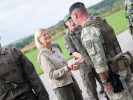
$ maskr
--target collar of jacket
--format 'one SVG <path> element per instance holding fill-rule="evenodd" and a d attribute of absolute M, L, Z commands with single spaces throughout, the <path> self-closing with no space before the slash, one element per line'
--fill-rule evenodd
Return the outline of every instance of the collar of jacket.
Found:
<path fill-rule="evenodd" d="M 90 20 L 92 20 L 96 18 L 92 16 L 89 16 L 86 21 L 85 23 Z"/>
<path fill-rule="evenodd" d="M 78 27 L 76 31 L 71 31 L 69 28 L 68 31 L 69 33 L 75 35 L 81 33 L 81 27 Z"/>
<path fill-rule="evenodd" d="M 89 16 L 86 21 L 87 23 L 88 20 L 92 20 L 96 18 L 92 16 Z"/>
<path fill-rule="evenodd" d="M 56 47 L 52 47 L 51 46 L 52 50 L 49 49 L 44 47 L 45 48 L 40 49 L 39 54 L 42 54 L 43 52 L 47 53 L 51 55 L 51 54 L 55 53 L 56 49 Z"/>

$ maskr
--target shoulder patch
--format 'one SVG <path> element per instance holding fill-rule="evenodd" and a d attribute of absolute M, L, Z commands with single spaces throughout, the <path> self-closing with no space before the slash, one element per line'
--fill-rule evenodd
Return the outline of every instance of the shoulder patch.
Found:
<path fill-rule="evenodd" d="M 86 40 L 86 45 L 88 49 L 91 49 L 92 47 L 92 43 L 89 39 L 87 42 Z"/>

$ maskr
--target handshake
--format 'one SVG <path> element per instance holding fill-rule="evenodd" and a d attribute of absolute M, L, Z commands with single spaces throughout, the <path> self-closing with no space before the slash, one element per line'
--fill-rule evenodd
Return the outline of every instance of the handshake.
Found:
<path fill-rule="evenodd" d="M 74 70 L 74 71 L 79 69 L 80 65 L 80 64 L 84 62 L 84 59 L 82 58 L 80 59 L 78 59 L 74 61 L 69 64 L 68 64 L 67 68 L 70 70 Z"/>

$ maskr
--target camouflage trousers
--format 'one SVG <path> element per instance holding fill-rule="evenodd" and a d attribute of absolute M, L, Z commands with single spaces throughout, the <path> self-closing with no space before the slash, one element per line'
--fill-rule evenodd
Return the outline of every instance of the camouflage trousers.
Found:
<path fill-rule="evenodd" d="M 128 29 L 129 27 L 129 31 L 133 38 L 133 24 L 129 24 Z"/>
<path fill-rule="evenodd" d="M 130 15 L 128 21 L 129 19 L 129 27 L 128 25 L 129 29 L 129 30 L 132 36 L 133 36 L 133 14 Z"/>
<path fill-rule="evenodd" d="M 126 82 L 130 93 L 133 99 L 133 73 L 129 75 L 128 75 L 126 79 Z"/>
<path fill-rule="evenodd" d="M 129 68 L 128 68 L 123 71 L 117 73 L 120 75 L 120 79 L 124 88 L 124 90 L 122 92 L 113 94 L 113 95 L 107 92 L 106 91 L 107 94 L 110 99 L 111 100 L 133 100 L 133 82 L 132 78 L 133 78 L 131 71 L 130 72 Z"/>

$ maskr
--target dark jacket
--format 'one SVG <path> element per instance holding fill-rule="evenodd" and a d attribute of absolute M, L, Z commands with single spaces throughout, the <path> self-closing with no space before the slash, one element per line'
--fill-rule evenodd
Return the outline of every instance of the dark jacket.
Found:
<path fill-rule="evenodd" d="M 37 74 L 37 73 L 33 65 L 28 59 L 28 58 L 23 55 L 22 52 L 17 49 L 13 48 L 9 50 L 11 51 L 11 53 L 13 56 L 14 60 L 16 64 L 16 67 L 20 67 L 19 69 L 21 73 L 21 75 L 23 78 L 24 82 L 22 82 L 18 83 L 13 80 L 13 83 L 11 78 L 10 81 L 11 81 L 10 84 L 14 87 L 10 89 L 8 89 L 8 91 L 4 91 L 4 93 L 0 94 L 0 100 L 19 100 L 19 99 L 21 100 L 20 98 L 24 98 L 26 99 L 21 99 L 24 100 L 49 100 L 49 96 L 41 80 Z M 5 51 L 8 50 L 10 49 L 5 49 Z M 4 77 L 5 81 L 7 80 Z M 0 79 L 1 81 L 3 80 L 1 79 Z M 1 56 L 0 58 L 1 60 Z"/>

